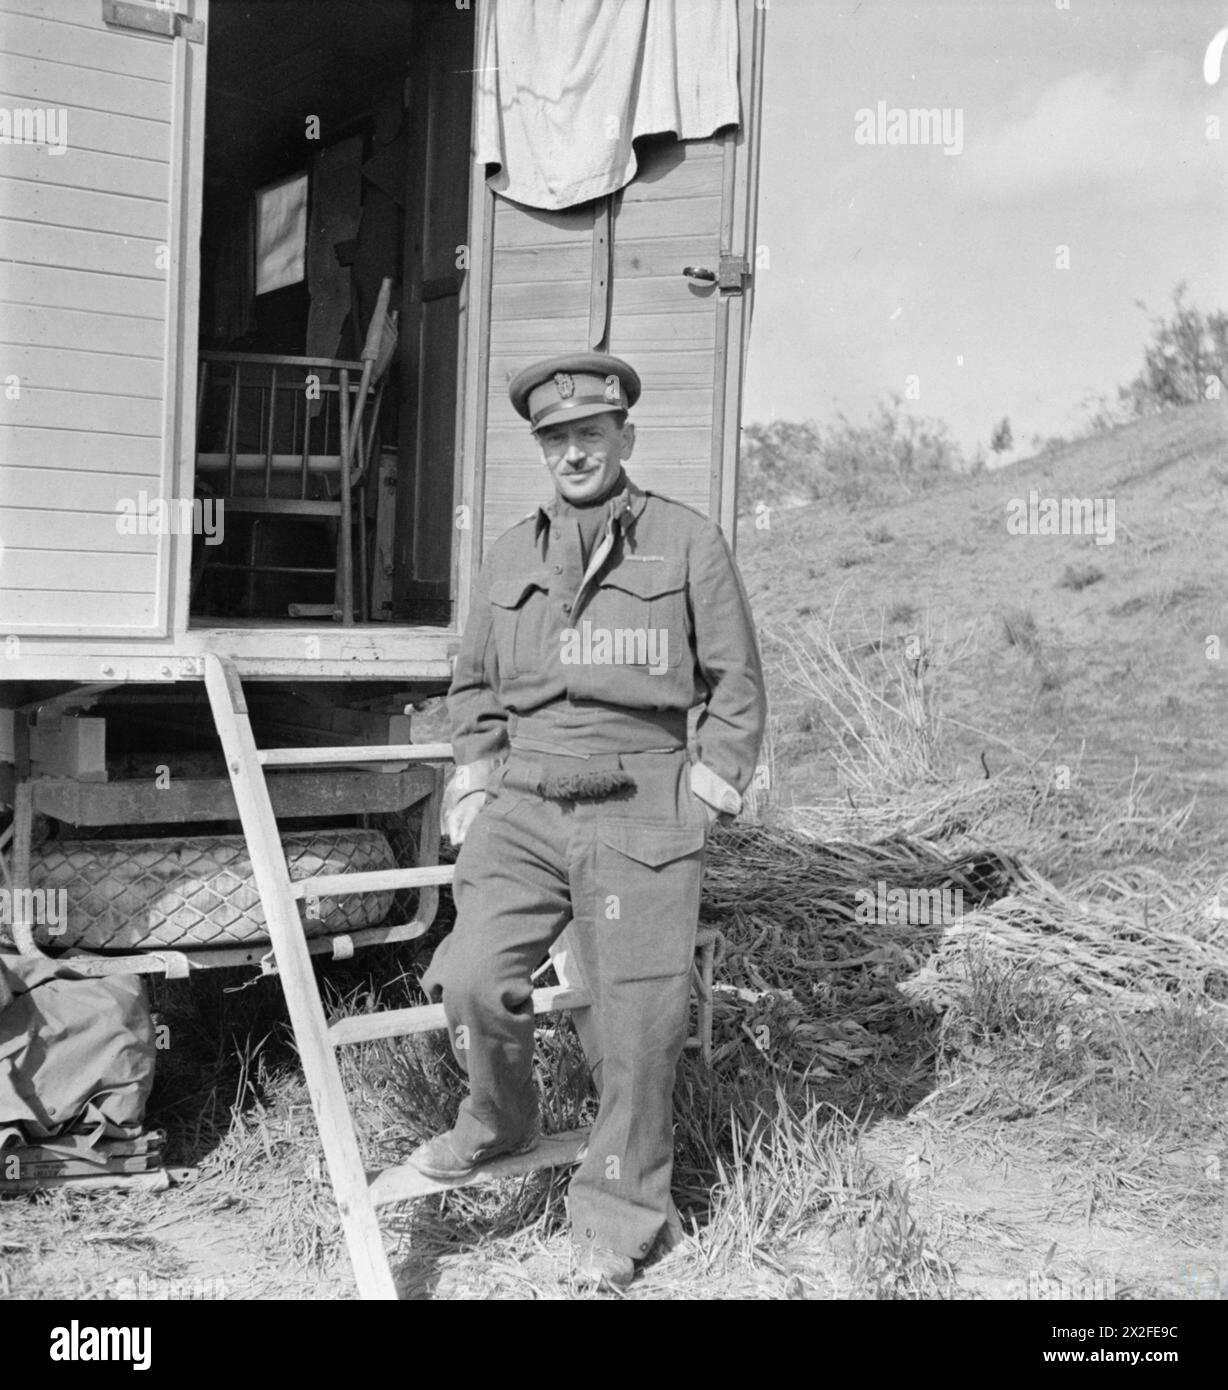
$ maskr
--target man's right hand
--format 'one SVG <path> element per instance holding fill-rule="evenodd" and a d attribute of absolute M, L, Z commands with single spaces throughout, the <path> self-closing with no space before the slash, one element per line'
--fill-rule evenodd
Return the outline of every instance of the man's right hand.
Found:
<path fill-rule="evenodd" d="M 470 826 L 486 802 L 487 794 L 484 790 L 467 793 L 446 813 L 444 820 L 444 829 L 448 839 L 453 846 L 460 846 L 463 842 Z"/>

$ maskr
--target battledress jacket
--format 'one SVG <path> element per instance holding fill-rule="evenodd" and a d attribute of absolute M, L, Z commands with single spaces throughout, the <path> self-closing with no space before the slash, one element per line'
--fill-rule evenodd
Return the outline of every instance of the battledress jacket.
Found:
<path fill-rule="evenodd" d="M 620 721 L 684 729 L 688 710 L 701 706 L 693 743 L 692 789 L 718 811 L 735 811 L 754 773 L 767 713 L 762 667 L 747 598 L 729 546 L 718 527 L 694 509 L 628 483 L 606 505 L 606 527 L 585 569 L 576 524 L 561 515 L 557 500 L 529 515 L 495 542 L 480 574 L 448 696 L 456 770 L 446 804 L 484 787 L 518 731 L 568 731 L 578 751 L 599 751 L 610 728 Z"/>

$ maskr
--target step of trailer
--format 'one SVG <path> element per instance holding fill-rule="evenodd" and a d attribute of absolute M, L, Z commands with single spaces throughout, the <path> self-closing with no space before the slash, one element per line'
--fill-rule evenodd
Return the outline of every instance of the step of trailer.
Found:
<path fill-rule="evenodd" d="M 546 1168 L 571 1166 L 580 1161 L 590 1133 L 589 1127 L 542 1136 L 536 1148 L 525 1154 L 497 1158 L 481 1165 L 470 1175 L 460 1180 L 442 1181 L 426 1176 L 409 1163 L 389 1167 L 370 1177 L 369 1191 L 372 1202 L 377 1206 L 414 1199 L 458 1188 L 478 1185 L 504 1178 L 523 1176 Z"/>
<path fill-rule="evenodd" d="M 444 1006 L 440 1004 L 414 1007 L 346 1017 L 328 1026 L 328 1036 L 334 1047 L 446 1029 L 447 1023 Z M 533 991 L 532 999 L 535 1016 L 548 1013 L 558 1013 L 592 1006 L 592 1000 L 588 991 L 564 986 L 552 986 Z"/>
<path fill-rule="evenodd" d="M 453 879 L 454 865 L 439 865 L 430 867 L 384 869 L 308 877 L 293 880 L 291 884 L 293 896 L 297 899 L 308 899 L 422 886 L 450 884 Z"/>
<path fill-rule="evenodd" d="M 261 767 L 309 766 L 369 762 L 452 762 L 452 745 L 444 743 L 422 744 L 356 745 L 325 746 L 293 748 L 287 747 L 256 750 Z"/>

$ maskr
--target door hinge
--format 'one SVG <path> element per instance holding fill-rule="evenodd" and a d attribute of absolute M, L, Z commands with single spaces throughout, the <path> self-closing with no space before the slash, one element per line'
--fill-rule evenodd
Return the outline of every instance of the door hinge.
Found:
<path fill-rule="evenodd" d="M 719 265 L 718 286 L 721 291 L 732 294 L 741 294 L 750 275 L 750 262 L 744 257 L 730 253 L 721 253 Z"/>
<path fill-rule="evenodd" d="M 205 26 L 203 22 L 189 17 L 161 4 L 154 5 L 127 0 L 102 0 L 102 16 L 104 24 L 112 27 L 129 29 L 169 37 L 183 37 L 192 42 L 202 43 L 205 38 Z"/>

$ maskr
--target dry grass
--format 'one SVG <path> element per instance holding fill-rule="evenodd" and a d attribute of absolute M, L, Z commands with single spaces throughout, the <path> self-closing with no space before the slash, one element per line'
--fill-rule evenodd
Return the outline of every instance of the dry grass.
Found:
<path fill-rule="evenodd" d="M 1213 978 L 1190 967 L 1131 971 L 1131 996 L 1155 993 L 1149 1012 L 1122 1012 L 1114 990 L 1083 990 L 1039 955 L 1002 946 L 988 928 L 979 953 L 963 942 L 959 969 L 941 968 L 941 1010 L 898 988 L 943 955 L 943 927 L 857 921 L 856 890 L 871 884 L 964 885 L 981 905 L 964 923 L 1014 924 L 1028 902 L 1038 938 L 1066 939 L 1052 924 L 1084 901 L 1005 860 L 892 836 L 875 845 L 835 845 L 777 827 L 731 827 L 714 841 L 703 914 L 724 932 L 714 1067 L 688 1056 L 679 1074 L 676 1192 L 689 1240 L 649 1268 L 633 1297 L 799 1297 L 928 1298 L 962 1296 L 958 1269 L 918 1210 L 906 1182 L 865 1158 L 862 1141 L 875 1124 L 911 1113 L 951 1139 L 971 1126 L 1029 1121 L 1028 1143 L 1079 1159 L 1069 1201 L 1202 1230 L 1214 1215 L 1197 1168 L 1175 1177 L 1162 1161 L 1161 1138 L 1201 1152 L 1222 1142 L 1215 1111 L 1181 1107 L 1177 1077 L 1199 1080 L 1206 1098 L 1224 1085 L 1225 1029 L 1196 993 Z M 219 1212 L 239 1215 L 252 1256 L 235 1289 L 290 1288 L 299 1298 L 344 1293 L 349 1284 L 334 1205 L 319 1159 L 314 1127 L 271 981 L 237 994 L 182 990 L 161 999 L 175 1045 L 154 1113 L 171 1124 L 178 1155 L 200 1160 L 201 1180 L 175 1197 L 179 1220 L 206 1228 Z M 570 1297 L 566 1252 L 564 1174 L 543 1174 L 395 1208 L 387 1221 L 402 1282 L 409 1296 Z M 59 1196 L 26 1207 L 21 1240 L 0 1255 L 13 1296 L 85 1295 L 110 1286 L 82 1238 L 108 1210 L 118 1239 L 109 1246 L 110 1282 L 127 1270 L 169 1279 L 196 1273 L 158 1240 L 156 1199 Z M 370 1043 L 342 1054 L 371 1165 L 398 1160 L 422 1137 L 449 1123 L 462 1083 L 440 1038 Z M 1144 950 L 1139 904 L 1162 935 L 1192 924 L 1192 906 L 1154 878 L 1122 875 L 1088 884 L 1087 922 L 1133 921 L 1122 949 Z M 553 1128 L 591 1119 L 592 1101 L 574 1032 L 566 1022 L 542 1034 L 537 1075 Z M 413 972 L 384 966 L 334 980 L 328 1006 L 334 1015 L 400 1005 L 414 997 Z M 192 1110 L 205 1086 L 213 1104 Z"/>
<path fill-rule="evenodd" d="M 827 617 L 804 628 L 786 627 L 771 635 L 772 646 L 782 652 L 785 683 L 804 698 L 812 714 L 825 724 L 835 739 L 833 756 L 843 787 L 853 795 L 939 782 L 951 771 L 943 759 L 942 718 L 930 672 L 937 661 L 949 666 L 961 661 L 972 641 L 971 633 L 958 643 L 935 631 L 927 612 L 914 632 L 888 634 L 889 616 L 881 615 L 876 629 L 863 622 L 861 631 L 841 638 L 836 636 L 836 615 L 844 590 L 840 590 Z"/>
<path fill-rule="evenodd" d="M 947 1298 L 970 1295 L 960 1247 L 921 1188 L 867 1154 L 894 1124 L 949 1156 L 977 1144 L 1032 1158 L 1054 1176 L 1053 1219 L 1089 1224 L 1097 1214 L 1152 1239 L 1161 1231 L 1210 1246 L 1223 1219 L 1224 1185 L 1213 1159 L 1228 1148 L 1228 930 L 1228 881 L 1204 858 L 1175 871 L 1167 860 L 1183 833 L 1189 808 L 1165 805 L 1138 775 L 1116 788 L 1059 787 L 1035 761 L 1017 760 L 979 780 L 952 777 L 946 679 L 969 646 L 922 627 L 917 655 L 879 629 L 864 652 L 821 626 L 792 634 L 775 649 L 840 744 L 840 794 L 786 811 L 767 790 L 754 803 L 759 821 L 715 832 L 700 915 L 721 932 L 713 1066 L 688 1053 L 678 1075 L 675 1192 L 687 1239 L 652 1262 L 629 1297 Z M 278 990 L 268 979 L 234 992 L 231 976 L 153 987 L 172 1045 L 162 1057 L 150 1118 L 171 1130 L 171 1161 L 197 1166 L 198 1180 L 166 1197 L 63 1194 L 2 1204 L 0 1289 L 12 1297 L 105 1296 L 117 1277 L 204 1278 L 199 1233 L 229 1228 L 234 1239 L 216 1261 L 238 1296 L 346 1297 L 352 1291 L 335 1209 Z M 409 1297 L 569 1297 L 574 1293 L 567 1253 L 564 1173 L 544 1173 L 395 1207 L 384 1215 L 401 1284 Z M 451 1121 L 464 1084 L 440 1036 L 366 1044 L 340 1054 L 370 1166 L 392 1163 Z M 323 971 L 327 1009 L 334 1017 L 419 1002 L 418 960 L 393 947 Z M 536 1074 L 548 1128 L 569 1128 L 592 1119 L 594 1101 L 574 1029 L 564 1019 L 541 1031 Z M 951 922 L 885 918 L 865 910 L 882 889 L 961 891 L 964 915 Z"/>
<path fill-rule="evenodd" d="M 1211 909 L 1228 886 L 1228 874 L 1217 883 L 1193 881 L 1179 887 L 1153 871 L 1137 869 L 1097 873 L 1061 889 L 1030 872 L 1010 895 L 962 918 L 944 931 L 941 946 L 933 961 L 899 988 L 909 997 L 943 1009 L 959 999 L 976 961 L 1037 974 L 1070 991 L 1074 1002 L 1100 1004 L 1119 1013 L 1154 1009 L 1167 999 L 1193 999 L 1206 1008 L 1228 1012 L 1228 923 Z"/>

